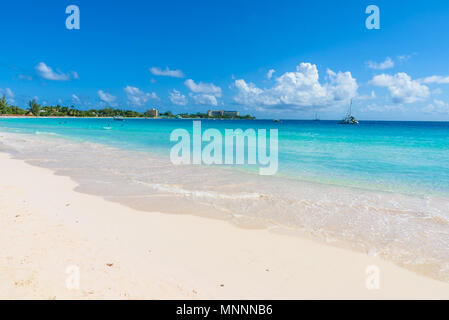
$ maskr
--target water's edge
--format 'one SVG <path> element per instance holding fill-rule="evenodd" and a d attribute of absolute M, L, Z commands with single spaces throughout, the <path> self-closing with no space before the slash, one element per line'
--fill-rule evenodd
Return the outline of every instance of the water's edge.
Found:
<path fill-rule="evenodd" d="M 326 244 L 378 256 L 421 274 L 443 281 L 449 281 L 448 269 L 449 246 L 447 241 L 441 242 L 440 238 L 428 245 L 440 245 L 435 247 L 423 245 L 423 238 L 407 232 L 428 233 L 425 238 L 436 234 L 448 238 L 448 219 L 438 214 L 438 210 L 447 210 L 448 206 L 446 199 L 421 199 L 400 195 L 305 183 L 301 184 L 282 181 L 272 177 L 256 177 L 217 168 L 203 167 L 176 167 L 149 153 L 130 154 L 130 152 L 91 143 L 77 143 L 61 138 L 47 137 L 43 139 L 26 135 L 1 132 L 0 151 L 7 152 L 17 159 L 25 160 L 28 164 L 51 169 L 55 174 L 71 177 L 78 185 L 77 192 L 100 196 L 109 201 L 117 202 L 142 211 L 181 214 L 190 214 L 229 221 L 238 227 L 249 228 L 265 228 L 275 232 L 303 237 Z M 423 205 L 434 210 L 433 215 L 424 212 Z M 382 236 L 373 236 L 389 225 Z M 403 228 L 408 230 L 399 232 L 405 220 Z M 152 173 L 146 172 L 158 169 Z"/>

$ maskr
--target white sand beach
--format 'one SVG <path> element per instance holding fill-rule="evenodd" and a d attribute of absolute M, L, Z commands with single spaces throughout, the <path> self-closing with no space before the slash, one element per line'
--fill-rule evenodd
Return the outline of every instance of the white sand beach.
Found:
<path fill-rule="evenodd" d="M 377 257 L 328 246 L 294 236 L 276 234 L 267 230 L 254 230 L 239 228 L 227 222 L 185 214 L 146 213 L 93 196 L 75 192 L 76 183 L 69 178 L 55 175 L 50 170 L 32 166 L 5 153 L 0 153 L 0 299 L 258 299 L 387 299 L 402 298 L 447 299 L 449 295 L 449 284 L 421 276 Z M 367 266 L 379 267 L 379 290 L 367 290 Z M 67 286 L 66 282 L 79 267 L 79 288 Z"/>

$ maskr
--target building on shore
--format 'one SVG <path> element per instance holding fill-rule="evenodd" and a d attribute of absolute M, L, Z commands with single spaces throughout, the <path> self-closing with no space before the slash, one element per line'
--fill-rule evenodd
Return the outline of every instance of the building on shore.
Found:
<path fill-rule="evenodd" d="M 238 111 L 234 111 L 216 110 L 208 110 L 207 114 L 209 118 L 210 117 L 237 117 L 239 116 L 239 112 Z"/>
<path fill-rule="evenodd" d="M 147 117 L 157 118 L 159 115 L 159 111 L 157 109 L 153 108 L 148 110 L 145 112 L 145 114 Z"/>

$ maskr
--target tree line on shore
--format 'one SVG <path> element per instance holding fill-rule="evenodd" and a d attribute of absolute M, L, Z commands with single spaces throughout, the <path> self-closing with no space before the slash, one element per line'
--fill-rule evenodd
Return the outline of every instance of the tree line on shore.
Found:
<path fill-rule="evenodd" d="M 5 96 L 0 99 L 0 115 L 48 117 L 115 117 L 138 118 L 151 117 L 148 112 L 141 112 L 130 110 L 125 110 L 109 107 L 101 109 L 97 109 L 81 110 L 77 109 L 73 106 L 69 107 L 57 105 L 55 106 L 42 106 L 34 99 L 29 101 L 28 108 L 25 109 L 15 106 L 9 104 Z M 169 118 L 210 118 L 208 114 L 199 112 L 191 114 L 187 113 L 173 114 L 169 111 L 158 114 L 160 117 Z M 216 118 L 253 119 L 255 118 L 249 115 L 239 116 L 232 117 L 226 116 L 218 117 Z"/>

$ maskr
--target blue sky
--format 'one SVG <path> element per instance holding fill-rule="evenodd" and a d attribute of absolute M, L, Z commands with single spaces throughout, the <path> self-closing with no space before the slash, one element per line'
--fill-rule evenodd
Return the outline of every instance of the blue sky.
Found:
<path fill-rule="evenodd" d="M 339 119 L 344 114 L 350 99 L 354 98 L 354 113 L 359 119 L 402 120 L 449 120 L 449 2 L 432 0 L 422 1 L 322 1 L 214 1 L 113 1 L 109 0 L 37 1 L 4 1 L 0 15 L 0 24 L 2 47 L 0 58 L 0 93 L 5 94 L 10 102 L 23 107 L 35 96 L 42 104 L 74 105 L 83 109 L 110 105 L 128 109 L 143 110 L 153 106 L 174 112 L 193 112 L 224 108 L 253 114 L 261 118 L 313 118 L 316 111 L 321 119 Z M 380 30 L 367 30 L 365 8 L 372 3 L 380 8 Z M 80 30 L 68 30 L 65 25 L 67 6 L 73 4 L 80 8 Z"/>

